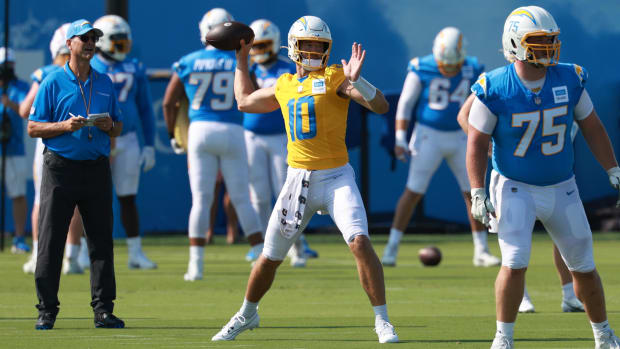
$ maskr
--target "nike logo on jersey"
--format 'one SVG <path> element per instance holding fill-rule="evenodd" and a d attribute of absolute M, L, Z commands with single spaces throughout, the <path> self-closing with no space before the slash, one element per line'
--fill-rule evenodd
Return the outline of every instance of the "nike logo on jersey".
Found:
<path fill-rule="evenodd" d="M 568 91 L 567 90 L 567 86 L 561 86 L 557 87 L 553 87 L 552 89 L 554 98 L 554 101 L 556 104 L 561 103 L 565 103 L 569 101 Z"/>
<path fill-rule="evenodd" d="M 568 195 L 570 195 L 575 192 L 575 190 L 572 190 L 565 193 Z"/>

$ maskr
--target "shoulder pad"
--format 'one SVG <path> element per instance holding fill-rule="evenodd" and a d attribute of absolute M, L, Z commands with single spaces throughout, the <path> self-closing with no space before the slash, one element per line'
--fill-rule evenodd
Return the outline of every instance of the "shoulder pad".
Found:
<path fill-rule="evenodd" d="M 409 70 L 413 69 L 412 68 L 416 70 L 419 70 L 419 57 L 414 57 L 416 58 L 411 59 L 409 63 Z"/>
<path fill-rule="evenodd" d="M 576 64 L 573 64 L 574 70 L 579 80 L 581 86 L 583 86 L 587 80 L 588 76 L 588 74 L 586 70 L 582 67 Z"/>
<path fill-rule="evenodd" d="M 478 79 L 474 85 L 479 85 L 482 89 L 483 92 L 486 97 L 487 93 L 487 82 L 486 73 L 483 72 L 478 78 Z"/>

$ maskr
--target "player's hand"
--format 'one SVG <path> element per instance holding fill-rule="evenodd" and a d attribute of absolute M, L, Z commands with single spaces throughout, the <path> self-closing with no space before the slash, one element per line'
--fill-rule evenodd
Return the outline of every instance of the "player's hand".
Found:
<path fill-rule="evenodd" d="M 397 144 L 394 148 L 394 152 L 397 159 L 405 163 L 407 162 L 407 158 L 409 154 L 409 152 L 406 145 L 401 145 Z"/>
<path fill-rule="evenodd" d="M 472 217 L 487 226 L 489 225 L 490 215 L 494 214 L 495 210 L 488 197 L 487 196 L 484 188 L 472 188 L 471 191 L 471 211 Z"/>
<path fill-rule="evenodd" d="M 185 153 L 185 149 L 178 144 L 175 138 L 171 138 L 170 141 L 171 146 L 175 154 L 183 154 Z"/>
<path fill-rule="evenodd" d="M 240 39 L 240 47 L 236 52 L 236 57 L 237 61 L 247 61 L 248 56 L 253 44 L 253 39 L 248 43 L 246 44 L 244 39 Z"/>
<path fill-rule="evenodd" d="M 610 183 L 613 188 L 617 190 L 620 190 L 620 167 L 616 166 L 608 170 L 607 171 L 609 178 Z M 620 207 L 620 191 L 619 191 L 619 195 L 618 199 L 616 203 L 616 207 Z"/>
<path fill-rule="evenodd" d="M 94 126 L 105 132 L 109 132 L 112 129 L 113 125 L 113 121 L 111 117 L 107 116 L 108 117 L 103 117 L 99 118 L 94 121 Z"/>
<path fill-rule="evenodd" d="M 155 150 L 153 146 L 145 146 L 142 151 L 140 158 L 140 166 L 144 165 L 143 166 L 143 171 L 146 172 L 153 168 L 156 162 L 155 157 Z"/>
<path fill-rule="evenodd" d="M 69 132 L 73 132 L 78 130 L 82 128 L 86 122 L 86 118 L 83 117 L 78 115 L 79 116 L 72 116 L 68 119 L 62 122 L 64 125 L 66 131 Z"/>
<path fill-rule="evenodd" d="M 354 42 L 352 46 L 352 52 L 350 60 L 348 62 L 343 59 L 341 61 L 345 77 L 350 81 L 353 82 L 358 80 L 360 75 L 362 66 L 364 62 L 365 58 L 366 51 L 362 49 L 362 45 Z"/>

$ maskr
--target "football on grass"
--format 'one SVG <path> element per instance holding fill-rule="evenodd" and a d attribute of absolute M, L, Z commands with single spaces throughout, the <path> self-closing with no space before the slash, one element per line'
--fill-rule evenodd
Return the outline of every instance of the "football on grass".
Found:
<path fill-rule="evenodd" d="M 248 26 L 240 22 L 232 21 L 222 23 L 212 28 L 206 35 L 206 42 L 216 48 L 222 50 L 236 50 L 240 48 L 240 40 L 243 39 L 247 43 L 254 38 L 253 30 Z"/>
<path fill-rule="evenodd" d="M 442 257 L 441 252 L 437 247 L 433 246 L 429 246 L 424 248 L 420 249 L 418 254 L 420 260 L 424 266 L 437 266 L 440 262 Z"/>

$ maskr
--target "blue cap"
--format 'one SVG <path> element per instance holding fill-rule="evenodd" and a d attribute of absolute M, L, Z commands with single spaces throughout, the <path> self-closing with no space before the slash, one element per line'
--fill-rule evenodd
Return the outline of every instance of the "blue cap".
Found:
<path fill-rule="evenodd" d="M 68 40 L 75 36 L 79 36 L 84 34 L 90 31 L 94 31 L 97 36 L 102 37 L 103 33 L 100 29 L 94 28 L 91 23 L 87 20 L 83 19 L 79 19 L 79 20 L 72 22 L 69 27 L 66 34 L 66 39 Z"/>

